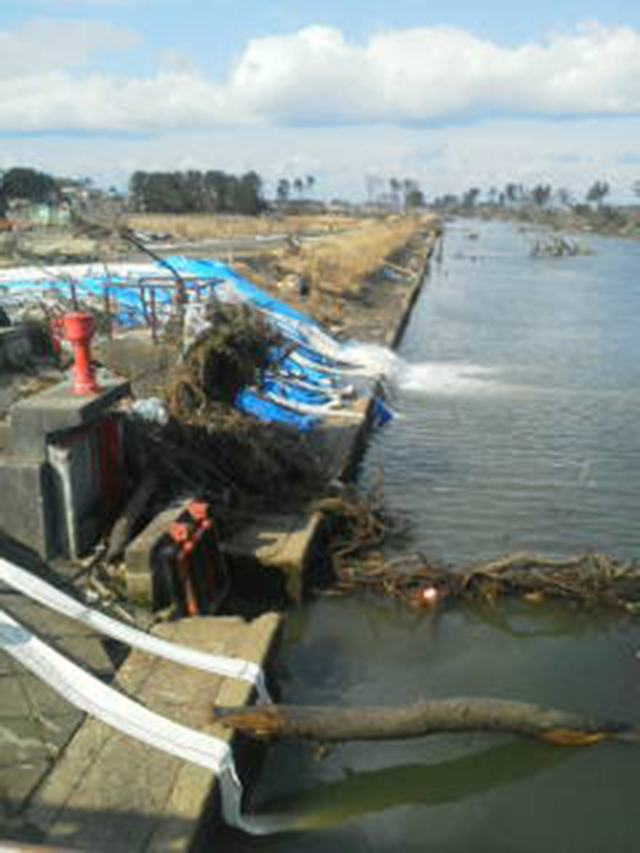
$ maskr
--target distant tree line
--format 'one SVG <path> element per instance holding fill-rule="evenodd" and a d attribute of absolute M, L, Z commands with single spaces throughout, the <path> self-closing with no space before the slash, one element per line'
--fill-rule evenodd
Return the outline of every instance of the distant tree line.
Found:
<path fill-rule="evenodd" d="M 279 202 L 285 203 L 291 200 L 294 193 L 300 201 L 305 197 L 309 198 L 316 183 L 316 178 L 312 175 L 308 175 L 304 178 L 300 177 L 291 178 L 283 177 L 278 180 L 276 188 L 276 197 Z"/>
<path fill-rule="evenodd" d="M 370 205 L 397 211 L 406 211 L 422 208 L 426 205 L 425 196 L 418 182 L 410 177 L 402 179 L 395 177 L 387 179 L 379 175 L 366 175 L 365 180 L 367 199 Z"/>
<path fill-rule="evenodd" d="M 135 212 L 180 213 L 233 213 L 255 215 L 266 209 L 262 180 L 256 172 L 250 171 L 240 177 L 221 171 L 150 172 L 136 171 L 132 176 L 129 183 L 130 206 Z"/>
<path fill-rule="evenodd" d="M 15 167 L 0 173 L 0 216 L 5 216 L 10 201 L 16 199 L 26 200 L 35 203 L 49 203 L 59 200 L 60 196 L 58 181 L 50 175 L 31 168 L 21 167 Z"/>
<path fill-rule="evenodd" d="M 552 210 L 573 209 L 587 214 L 593 205 L 598 212 L 605 208 L 604 202 L 611 192 L 610 184 L 603 180 L 596 180 L 587 190 L 582 201 L 576 200 L 570 191 L 562 187 L 556 189 L 549 183 L 540 183 L 528 188 L 519 183 L 509 182 L 501 189 L 494 187 L 485 192 L 475 186 L 458 195 L 448 194 L 435 198 L 431 205 L 437 209 L 446 210 L 456 209 L 473 210 L 480 206 L 510 210 L 524 210 L 534 208 L 540 210 Z M 640 182 L 636 182 L 633 187 L 634 194 L 640 197 Z"/>

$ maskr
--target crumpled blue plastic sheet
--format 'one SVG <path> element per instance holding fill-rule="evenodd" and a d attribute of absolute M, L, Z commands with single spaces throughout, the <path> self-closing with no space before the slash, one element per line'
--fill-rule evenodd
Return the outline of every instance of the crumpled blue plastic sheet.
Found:
<path fill-rule="evenodd" d="M 273 401 L 256 389 L 246 388 L 237 395 L 234 405 L 242 411 L 253 416 L 260 421 L 269 423 L 278 422 L 293 427 L 301 433 L 307 433 L 320 424 L 320 418 L 296 412 L 285 407 Z"/>
<path fill-rule="evenodd" d="M 206 284 L 225 301 L 242 301 L 252 304 L 276 327 L 285 340 L 285 346 L 272 348 L 271 357 L 273 369 L 266 371 L 260 387 L 243 390 L 234 403 L 240 409 L 264 422 L 278 422 L 287 424 L 302 432 L 309 432 L 321 422 L 320 417 L 295 410 L 307 406 L 317 409 L 335 404 L 339 397 L 343 363 L 321 352 L 313 345 L 312 340 L 326 344 L 335 352 L 339 353 L 341 345 L 329 336 L 316 321 L 265 293 L 220 261 L 192 259 L 182 256 L 172 256 L 157 264 L 160 273 L 163 269 L 198 281 L 186 281 L 187 298 Z M 109 294 L 111 309 L 119 326 L 130 328 L 142 327 L 148 323 L 150 304 L 149 294 L 143 301 L 141 286 L 147 274 L 138 276 L 84 276 L 73 281 L 73 287 L 79 299 L 103 310 L 105 288 Z M 36 281 L 22 280 L 0 284 L 0 302 L 21 303 L 38 302 L 46 296 L 48 302 L 58 294 L 68 300 L 72 294 L 72 283 L 52 273 L 51 279 Z M 161 322 L 170 316 L 174 290 L 157 285 L 154 289 L 156 317 Z M 393 416 L 379 397 L 374 406 L 374 422 L 380 426 Z M 168 277 L 166 282 L 174 284 L 174 280 Z"/>
<path fill-rule="evenodd" d="M 5 281 L 0 284 L 0 302 L 6 302 L 9 306 L 26 307 L 45 301 L 50 304 L 57 296 L 61 299 L 70 300 L 74 290 L 78 299 L 94 306 L 98 310 L 104 310 L 104 296 L 106 291 L 109 297 L 112 313 L 118 325 L 127 328 L 136 328 L 146 325 L 151 303 L 148 294 L 143 302 L 139 281 L 117 276 L 100 276 L 84 277 L 68 281 L 52 275 L 50 279 Z M 171 310 L 172 298 L 172 290 L 156 286 L 155 291 L 156 314 L 159 321 L 168 318 Z"/>

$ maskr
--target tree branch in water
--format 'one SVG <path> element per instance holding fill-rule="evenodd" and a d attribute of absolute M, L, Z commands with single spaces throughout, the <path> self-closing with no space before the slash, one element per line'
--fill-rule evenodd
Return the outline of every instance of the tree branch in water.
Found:
<path fill-rule="evenodd" d="M 640 743 L 640 733 L 624 723 L 601 720 L 553 708 L 546 708 L 528 703 L 479 697 L 475 698 L 461 698 L 421 703 L 402 707 L 366 707 L 356 708 L 274 705 L 214 709 L 214 722 L 257 738 L 268 739 L 294 739 L 328 741 L 367 740 L 395 740 L 416 738 L 443 733 L 480 732 L 503 732 L 536 739 L 553 745 L 588 746 L 608 739 Z"/>

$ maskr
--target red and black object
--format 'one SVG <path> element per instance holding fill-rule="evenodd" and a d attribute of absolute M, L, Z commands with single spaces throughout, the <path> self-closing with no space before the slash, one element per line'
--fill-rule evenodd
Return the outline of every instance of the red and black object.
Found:
<path fill-rule="evenodd" d="M 161 609 L 174 605 L 181 616 L 197 616 L 214 612 L 227 591 L 228 582 L 224 558 L 219 547 L 217 534 L 209 504 L 193 500 L 177 520 L 171 524 L 152 559 L 154 609 Z"/>

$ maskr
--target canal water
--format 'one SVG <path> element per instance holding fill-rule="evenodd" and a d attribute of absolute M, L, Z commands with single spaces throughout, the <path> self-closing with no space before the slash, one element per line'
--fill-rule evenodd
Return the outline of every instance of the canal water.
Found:
<path fill-rule="evenodd" d="M 443 263 L 435 266 L 414 313 L 403 344 L 394 397 L 398 418 L 373 439 L 360 478 L 365 489 L 382 473 L 387 504 L 411 523 L 403 548 L 457 564 L 519 549 L 557 555 L 596 550 L 628 559 L 640 555 L 640 434 L 640 337 L 636 331 L 640 307 L 640 244 L 590 236 L 591 256 L 556 259 L 529 258 L 536 235 L 521 233 L 508 224 L 464 222 L 448 226 Z M 244 851 L 437 851 L 441 853 L 631 852 L 640 849 L 640 817 L 635 790 L 640 773 L 640 750 L 611 743 L 580 750 L 547 747 L 501 735 L 439 736 L 405 743 L 342 744 L 323 754 L 306 745 L 285 743 L 272 747 L 249 807 L 264 837 L 226 833 L 222 849 Z M 290 618 L 281 658 L 283 701 L 310 704 L 402 704 L 429 698 L 485 695 L 536 702 L 640 723 L 640 621 L 629 617 L 581 611 L 564 606 L 515 603 L 415 613 L 387 600 L 321 598 Z"/>

